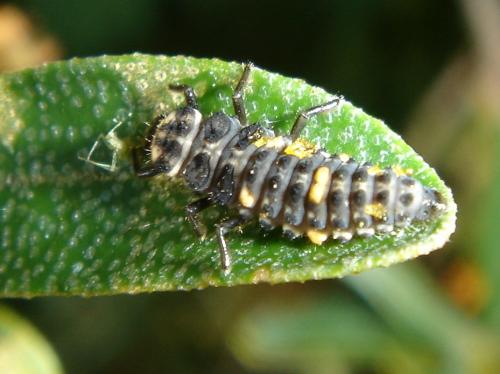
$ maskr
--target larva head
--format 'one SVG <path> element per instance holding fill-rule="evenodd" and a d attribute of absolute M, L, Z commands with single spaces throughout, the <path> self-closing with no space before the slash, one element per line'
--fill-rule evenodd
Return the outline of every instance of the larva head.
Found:
<path fill-rule="evenodd" d="M 168 176 L 175 176 L 179 171 L 187 156 L 193 140 L 198 132 L 202 116 L 198 110 L 190 107 L 180 108 L 164 116 L 159 117 L 157 125 L 151 140 L 151 160 L 153 164 L 157 163 L 161 163 Z"/>
<path fill-rule="evenodd" d="M 419 209 L 415 217 L 419 220 L 427 220 L 436 218 L 440 216 L 446 209 L 446 205 L 443 200 L 442 195 L 437 191 L 433 189 L 425 187 L 423 194 L 423 200 Z"/>

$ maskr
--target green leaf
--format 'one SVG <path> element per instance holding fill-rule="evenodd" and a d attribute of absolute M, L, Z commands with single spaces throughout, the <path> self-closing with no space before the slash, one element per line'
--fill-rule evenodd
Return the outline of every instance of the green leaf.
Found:
<path fill-rule="evenodd" d="M 4 373 L 47 374 L 57 374 L 63 372 L 62 366 L 56 354 L 50 345 L 46 340 L 32 325 L 4 306 L 0 306 L 0 372 Z"/>
<path fill-rule="evenodd" d="M 264 282 L 281 282 L 336 277 L 378 266 L 386 266 L 426 253 L 443 245 L 454 230 L 456 207 L 450 191 L 427 164 L 407 145 L 381 122 L 369 116 L 346 101 L 337 112 L 323 115 L 310 121 L 303 136 L 325 145 L 327 151 L 348 153 L 360 161 L 371 161 L 383 166 L 397 166 L 414 170 L 415 177 L 443 194 L 449 209 L 438 219 L 414 226 L 396 235 L 377 236 L 370 239 L 355 239 L 343 245 L 330 239 L 324 246 L 314 246 L 306 240 L 287 241 L 278 230 L 266 236 L 253 224 L 228 236 L 233 260 L 232 272 L 225 274 L 220 267 L 216 241 L 212 231 L 206 240 L 200 242 L 184 218 L 183 206 L 194 197 L 184 188 L 163 178 L 140 180 L 134 176 L 127 156 L 131 146 L 140 144 L 146 131 L 145 123 L 161 112 L 172 110 L 182 103 L 182 96 L 167 90 L 168 83 L 184 83 L 192 85 L 200 98 L 201 111 L 206 115 L 222 109 L 232 115 L 231 94 L 242 71 L 241 65 L 217 60 L 141 55 L 127 55 L 71 60 L 0 76 L 0 233 L 1 237 L 0 288 L 3 295 L 20 296 L 67 294 L 93 295 L 196 288 Z M 286 133 L 300 110 L 325 102 L 331 95 L 302 81 L 255 69 L 244 98 L 251 121 L 266 121 L 278 131 Z M 123 123 L 117 133 L 123 147 L 118 172 L 110 173 L 80 160 L 78 156 L 85 156 L 98 136 L 106 133 L 119 122 Z M 223 210 L 215 208 L 202 217 L 211 227 Z M 100 147 L 99 154 L 103 161 L 109 163 L 112 153 Z"/>

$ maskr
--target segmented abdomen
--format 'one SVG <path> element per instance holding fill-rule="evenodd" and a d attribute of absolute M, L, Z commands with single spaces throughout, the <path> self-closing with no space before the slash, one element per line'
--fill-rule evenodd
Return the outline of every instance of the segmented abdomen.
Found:
<path fill-rule="evenodd" d="M 274 154 L 264 146 L 255 151 L 254 156 L 244 174 L 241 189 L 236 192 L 241 214 L 258 214 L 261 226 L 267 229 L 282 225 L 286 236 L 293 238 L 306 234 L 313 243 L 320 244 L 330 236 L 343 241 L 349 240 L 355 235 L 368 237 L 377 232 L 390 232 L 395 227 L 403 227 L 416 219 L 424 219 L 424 200 L 435 197 L 432 191 L 425 188 L 417 180 L 405 175 L 398 175 L 392 168 L 382 169 L 366 164 L 361 165 L 353 160 L 320 152 L 303 159 L 274 150 Z"/>
<path fill-rule="evenodd" d="M 309 142 L 300 139 L 293 142 L 290 137 L 269 135 L 266 139 L 252 140 L 252 132 L 262 130 L 259 126 L 253 125 L 242 128 L 237 119 L 218 112 L 203 121 L 197 109 L 183 108 L 163 118 L 152 142 L 152 160 L 162 160 L 165 171 L 171 176 L 182 175 L 191 189 L 197 192 L 210 194 L 218 205 L 237 207 L 240 215 L 249 218 L 257 215 L 264 230 L 282 226 L 286 236 L 292 239 L 306 234 L 313 243 L 322 244 L 329 236 L 344 241 L 350 240 L 354 235 L 370 236 L 378 232 L 390 232 L 396 227 L 403 227 L 415 220 L 423 220 L 429 217 L 429 208 L 440 199 L 435 191 L 423 186 L 418 180 L 406 175 L 402 175 L 391 168 L 382 169 L 366 164 L 360 164 L 347 157 L 327 154 L 326 152 L 311 150 Z"/>

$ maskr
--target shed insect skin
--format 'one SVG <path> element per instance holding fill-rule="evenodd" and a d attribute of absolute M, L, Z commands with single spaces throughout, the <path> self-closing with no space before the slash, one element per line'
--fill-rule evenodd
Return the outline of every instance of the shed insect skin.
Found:
<path fill-rule="evenodd" d="M 257 217 L 262 228 L 268 230 L 281 226 L 286 237 L 292 239 L 305 235 L 315 244 L 320 245 L 330 236 L 343 242 L 351 240 L 354 236 L 369 237 L 377 233 L 389 233 L 409 225 L 414 221 L 428 220 L 439 216 L 445 207 L 440 194 L 411 177 L 400 173 L 398 168 L 380 168 L 366 163 L 362 165 L 346 155 L 331 155 L 299 136 L 311 117 L 336 109 L 343 98 L 336 96 L 327 102 L 299 113 L 289 135 L 276 135 L 274 131 L 257 123 L 249 124 L 243 98 L 254 65 L 246 63 L 232 98 L 235 116 L 218 112 L 206 118 L 200 113 L 195 91 L 187 85 L 170 85 L 169 89 L 183 93 L 187 105 L 155 118 L 152 122 L 145 147 L 133 150 L 134 169 L 138 177 L 151 177 L 161 174 L 174 178 L 183 178 L 190 190 L 203 196 L 185 207 L 186 218 L 200 237 L 206 236 L 206 228 L 199 220 L 199 212 L 217 204 L 237 211 L 237 215 L 215 224 L 220 254 L 221 268 L 228 273 L 232 265 L 230 249 L 225 238 L 227 233 Z M 149 159 L 147 164 L 142 163 L 142 159 Z"/>

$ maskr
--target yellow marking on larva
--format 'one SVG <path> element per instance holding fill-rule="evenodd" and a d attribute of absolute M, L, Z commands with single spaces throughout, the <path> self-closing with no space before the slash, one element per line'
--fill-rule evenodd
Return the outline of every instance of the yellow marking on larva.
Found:
<path fill-rule="evenodd" d="M 165 140 L 167 136 L 167 134 L 166 130 L 162 129 L 158 129 L 155 134 L 152 140 L 151 153 L 151 159 L 153 162 L 160 157 L 163 151 L 161 146 L 157 145 L 161 141 Z"/>
<path fill-rule="evenodd" d="M 285 148 L 283 152 L 288 155 L 292 155 L 301 159 L 309 157 L 315 154 L 318 149 L 316 145 L 304 139 L 299 138 L 291 144 Z"/>
<path fill-rule="evenodd" d="M 386 216 L 387 210 L 381 203 L 372 203 L 374 204 L 370 204 L 366 205 L 364 209 L 365 213 L 378 219 L 382 219 Z"/>
<path fill-rule="evenodd" d="M 270 142 L 273 138 L 272 137 L 268 137 L 264 136 L 258 139 L 254 142 L 252 143 L 258 148 L 265 145 Z"/>
<path fill-rule="evenodd" d="M 269 214 L 265 212 L 260 212 L 259 214 L 259 218 L 262 220 L 269 221 Z"/>
<path fill-rule="evenodd" d="M 370 166 L 367 170 L 370 175 L 379 175 L 383 173 L 383 169 L 382 169 L 377 165 L 373 165 L 375 166 Z"/>
<path fill-rule="evenodd" d="M 393 166 L 392 169 L 397 176 L 409 176 L 413 174 L 413 169 L 409 168 L 403 168 L 400 166 Z"/>
<path fill-rule="evenodd" d="M 344 163 L 349 161 L 350 160 L 350 156 L 349 155 L 344 153 L 340 153 L 338 156 L 340 160 L 340 161 L 344 162 Z"/>
<path fill-rule="evenodd" d="M 243 207 L 250 208 L 252 208 L 255 204 L 255 198 L 252 194 L 247 187 L 243 187 L 241 190 L 239 197 L 239 200 Z"/>
<path fill-rule="evenodd" d="M 278 148 L 282 147 L 284 142 L 284 138 L 282 136 L 274 137 L 269 137 L 263 136 L 255 141 L 253 144 L 257 147 L 259 148 L 260 147 L 265 146 L 269 148 Z"/>
<path fill-rule="evenodd" d="M 328 167 L 322 166 L 317 169 L 314 175 L 312 185 L 310 189 L 308 197 L 310 202 L 316 204 L 320 204 L 326 197 L 328 191 L 329 171 Z"/>
<path fill-rule="evenodd" d="M 307 235 L 310 241 L 315 244 L 320 245 L 325 241 L 326 241 L 328 237 L 328 233 L 323 230 L 319 230 L 311 229 L 307 231 Z"/>
<path fill-rule="evenodd" d="M 160 157 L 162 151 L 160 146 L 153 144 L 151 147 L 151 161 L 154 162 Z"/>

